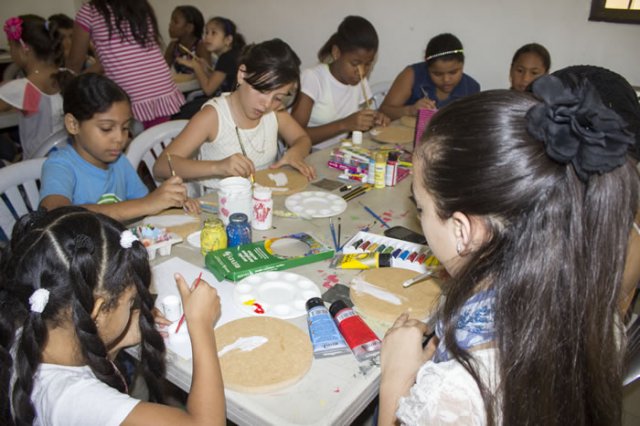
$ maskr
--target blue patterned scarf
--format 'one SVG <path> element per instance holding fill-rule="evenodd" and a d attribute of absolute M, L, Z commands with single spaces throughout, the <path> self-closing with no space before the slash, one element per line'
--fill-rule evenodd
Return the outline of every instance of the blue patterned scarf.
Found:
<path fill-rule="evenodd" d="M 495 333 L 494 326 L 494 314 L 495 290 L 491 289 L 476 294 L 466 301 L 461 309 L 456 328 L 455 337 L 458 346 L 468 351 L 472 347 L 492 341 Z M 433 360 L 436 363 L 450 360 L 451 356 L 446 347 L 443 336 L 444 334 L 443 323 L 438 321 L 435 328 L 436 336 L 440 339 Z"/>

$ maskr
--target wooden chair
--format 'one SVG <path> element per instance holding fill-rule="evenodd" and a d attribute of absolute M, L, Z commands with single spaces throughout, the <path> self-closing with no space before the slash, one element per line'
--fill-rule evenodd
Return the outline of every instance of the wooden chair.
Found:
<path fill-rule="evenodd" d="M 42 166 L 46 158 L 37 158 L 9 165 L 0 169 L 0 229 L 9 240 L 13 227 L 18 218 L 37 209 L 40 199 L 39 186 Z"/>

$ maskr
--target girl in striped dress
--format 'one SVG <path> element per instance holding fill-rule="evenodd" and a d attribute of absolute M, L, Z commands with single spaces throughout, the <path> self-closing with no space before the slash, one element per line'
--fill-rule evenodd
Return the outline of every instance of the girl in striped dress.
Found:
<path fill-rule="evenodd" d="M 160 48 L 158 26 L 154 11 L 147 0 L 92 0 L 82 5 L 76 16 L 74 27 L 72 47 L 67 67 L 79 72 L 82 66 L 83 59 L 90 41 L 94 43 L 98 56 L 105 70 L 105 74 L 123 88 L 130 97 L 134 117 L 147 128 L 168 120 L 170 116 L 178 111 L 185 101 L 184 97 L 172 79 L 170 71 Z"/>

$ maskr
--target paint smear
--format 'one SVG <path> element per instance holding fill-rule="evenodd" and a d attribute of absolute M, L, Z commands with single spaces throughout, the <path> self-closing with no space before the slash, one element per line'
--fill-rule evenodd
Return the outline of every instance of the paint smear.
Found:
<path fill-rule="evenodd" d="M 285 186 L 288 182 L 288 179 L 286 174 L 282 172 L 278 172 L 280 173 L 269 173 L 268 176 L 273 182 L 275 182 L 276 186 L 281 187 Z"/>
<path fill-rule="evenodd" d="M 401 305 L 403 301 L 402 299 L 406 300 L 406 298 L 397 296 L 370 283 L 361 278 L 357 277 L 352 280 L 352 287 L 355 291 L 359 292 L 366 293 L 376 298 L 395 305 Z"/>
<path fill-rule="evenodd" d="M 248 337 L 244 337 L 238 338 L 235 342 L 228 345 L 222 348 L 218 353 L 219 359 L 229 352 L 235 350 L 239 350 L 244 352 L 251 351 L 259 347 L 268 342 L 268 338 L 261 336 L 252 336 Z"/>

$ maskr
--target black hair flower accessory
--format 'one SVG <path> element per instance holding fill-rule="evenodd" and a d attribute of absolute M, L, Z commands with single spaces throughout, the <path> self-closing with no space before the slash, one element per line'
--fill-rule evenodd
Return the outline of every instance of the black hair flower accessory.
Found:
<path fill-rule="evenodd" d="M 555 160 L 564 164 L 571 163 L 580 179 L 585 182 L 591 174 L 608 172 L 626 163 L 627 148 L 635 143 L 632 134 L 626 128 L 627 124 L 617 114 L 602 103 L 596 89 L 585 79 L 574 88 L 566 87 L 559 78 L 549 75 L 536 79 L 532 84 L 533 94 L 542 101 L 527 112 L 526 117 L 528 121 L 527 130 L 533 137 L 544 142 L 546 153 Z"/>

